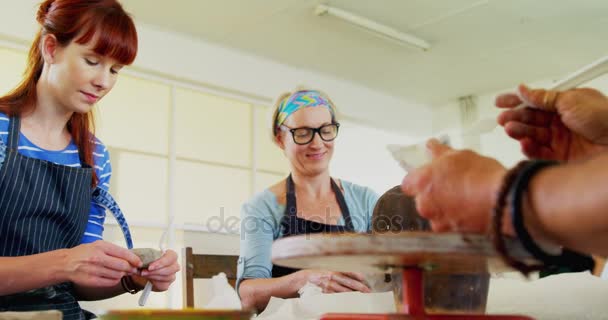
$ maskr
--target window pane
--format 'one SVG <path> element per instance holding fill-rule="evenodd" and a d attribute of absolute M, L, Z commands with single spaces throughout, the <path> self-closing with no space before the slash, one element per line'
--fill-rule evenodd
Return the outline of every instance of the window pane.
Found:
<path fill-rule="evenodd" d="M 111 192 L 117 200 L 124 214 L 128 221 L 143 221 L 153 223 L 167 223 L 167 190 L 168 174 L 167 159 L 158 157 L 138 154 L 127 152 L 114 152 L 111 156 L 113 167 L 113 172 L 111 186 Z"/>
<path fill-rule="evenodd" d="M 176 223 L 193 224 L 206 227 L 218 232 L 226 232 L 226 228 L 238 230 L 238 221 L 233 220 L 240 217 L 240 207 L 249 196 L 251 179 L 249 170 L 238 169 L 208 165 L 186 161 L 178 161 L 176 171 Z"/>
<path fill-rule="evenodd" d="M 259 169 L 271 171 L 279 173 L 285 173 L 289 171 L 288 162 L 280 148 L 272 142 L 271 126 L 272 108 L 267 107 L 255 106 L 256 122 L 256 131 L 257 162 L 257 166 Z"/>
<path fill-rule="evenodd" d="M 341 121 L 340 133 L 335 141 L 335 150 L 330 166 L 331 176 L 344 179 L 371 188 L 378 193 L 382 194 L 389 189 L 401 183 L 405 172 L 392 157 L 385 145 L 390 144 L 407 144 L 415 142 L 413 138 L 346 121 Z"/>
<path fill-rule="evenodd" d="M 0 95 L 3 95 L 15 88 L 20 81 L 25 70 L 27 55 L 23 52 L 10 49 L 0 48 Z"/>
<path fill-rule="evenodd" d="M 251 166 L 251 108 L 249 104 L 197 92 L 191 90 L 180 89 L 176 91 L 177 122 L 176 133 L 176 148 L 178 157 L 182 157 L 218 163 L 223 163 L 246 167 Z"/>
<path fill-rule="evenodd" d="M 255 192 L 257 193 L 262 191 L 266 189 L 275 184 L 281 180 L 283 180 L 286 178 L 287 174 L 281 175 L 265 173 L 259 173 L 259 171 L 256 175 Z"/>
<path fill-rule="evenodd" d="M 120 75 L 115 86 L 109 94 L 100 101 L 96 116 L 97 134 L 104 143 L 110 146 L 132 150 L 162 154 L 168 154 L 170 95 L 170 87 L 156 82 L 136 78 L 124 75 Z"/>

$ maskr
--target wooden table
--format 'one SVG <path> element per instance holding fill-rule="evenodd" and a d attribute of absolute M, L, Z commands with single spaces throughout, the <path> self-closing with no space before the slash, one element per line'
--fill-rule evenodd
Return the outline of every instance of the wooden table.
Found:
<path fill-rule="evenodd" d="M 323 316 L 324 320 L 385 320 L 410 319 L 449 320 L 471 319 L 530 320 L 531 318 L 522 316 L 478 315 L 463 314 L 457 315 L 427 314 L 423 302 L 423 288 L 422 283 L 425 273 L 463 274 L 497 272 L 510 270 L 497 255 L 490 240 L 481 235 L 447 234 L 440 234 L 425 232 L 402 232 L 395 234 L 374 235 L 364 234 L 324 234 L 304 235 L 282 238 L 274 242 L 272 248 L 272 260 L 274 264 L 294 268 L 308 269 L 310 268 L 340 271 L 377 272 L 390 272 L 396 269 L 401 270 L 403 275 L 403 308 L 398 314 L 368 315 L 346 314 L 330 314 Z M 528 260 L 531 258 L 516 241 L 507 241 L 507 246 L 515 257 Z"/>
<path fill-rule="evenodd" d="M 201 310 L 197 309 L 169 310 L 140 309 L 136 310 L 127 310 L 111 311 L 100 316 L 100 320 L 249 320 L 253 317 L 253 312 L 233 310 Z"/>

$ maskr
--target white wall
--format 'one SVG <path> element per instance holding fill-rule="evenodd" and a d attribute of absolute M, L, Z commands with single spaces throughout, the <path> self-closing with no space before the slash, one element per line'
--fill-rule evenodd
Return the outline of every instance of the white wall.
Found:
<path fill-rule="evenodd" d="M 511 166 L 515 164 L 523 158 L 518 143 L 507 136 L 502 127 L 498 126 L 495 129 L 480 136 L 481 147 L 475 150 L 485 155 L 494 157 L 507 166 Z M 470 148 L 462 143 L 462 137 L 458 136 L 460 132 L 466 131 L 466 128 L 462 128 L 460 122 L 460 115 L 458 107 L 458 103 L 454 101 L 436 108 L 433 114 L 433 131 L 436 133 L 448 130 L 455 133 L 454 146 L 459 147 Z M 517 84 L 514 84 L 514 87 L 496 91 L 483 93 L 476 95 L 476 99 L 478 107 L 478 119 L 496 119 L 501 110 L 494 105 L 495 98 L 500 94 L 510 92 L 514 92 Z M 608 75 L 604 75 L 582 86 L 595 88 L 608 94 Z M 547 88 L 558 79 L 541 79 L 527 83 L 530 87 Z"/>
<path fill-rule="evenodd" d="M 350 117 L 381 127 L 388 127 L 409 134 L 417 134 L 430 133 L 430 126 L 432 111 L 420 105 L 384 94 L 353 83 L 322 74 L 296 68 L 209 43 L 184 35 L 165 31 L 139 22 L 135 18 L 138 30 L 140 49 L 133 68 L 161 73 L 179 79 L 191 80 L 219 90 L 225 93 L 232 93 L 258 99 L 267 104 L 281 93 L 301 84 L 322 89 L 330 95 L 341 111 Z M 0 1 L 0 39 L 6 38 L 29 41 L 37 29 L 34 18 L 35 8 L 40 1 L 36 0 Z"/>

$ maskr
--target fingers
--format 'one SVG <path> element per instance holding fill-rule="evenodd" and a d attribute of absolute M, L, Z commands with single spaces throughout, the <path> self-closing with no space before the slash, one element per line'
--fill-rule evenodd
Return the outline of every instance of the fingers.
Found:
<path fill-rule="evenodd" d="M 333 280 L 338 283 L 341 287 L 345 287 L 351 289 L 347 291 L 357 291 L 367 293 L 371 292 L 371 290 L 364 284 L 360 281 L 347 276 L 341 273 L 334 273 L 331 278 L 331 280 Z"/>
<path fill-rule="evenodd" d="M 136 255 L 130 251 L 124 248 L 118 246 L 111 243 L 101 241 L 101 246 L 101 247 L 107 255 L 122 259 L 126 261 L 131 265 L 138 268 L 142 266 L 143 264 L 140 258 Z M 97 244 L 99 241 L 94 243 Z"/>
<path fill-rule="evenodd" d="M 104 278 L 115 281 L 118 281 L 127 274 L 126 272 L 118 271 L 103 267 L 98 267 L 92 271 L 96 276 Z"/>
<path fill-rule="evenodd" d="M 451 225 L 449 222 L 440 220 L 433 220 L 430 222 L 431 228 L 434 232 L 447 232 L 452 230 Z"/>
<path fill-rule="evenodd" d="M 496 97 L 495 101 L 495 105 L 500 108 L 514 108 L 521 104 L 523 102 L 522 101 L 517 94 L 513 93 L 510 93 L 506 94 L 502 94 Z"/>
<path fill-rule="evenodd" d="M 141 275 L 145 277 L 159 276 L 163 277 L 164 276 L 168 276 L 173 275 L 178 272 L 180 268 L 179 264 L 176 262 L 173 264 L 153 271 L 147 270 L 142 270 Z"/>
<path fill-rule="evenodd" d="M 365 276 L 364 274 L 357 272 L 343 272 L 341 273 L 351 278 L 355 279 L 359 281 L 364 282 L 366 281 Z"/>
<path fill-rule="evenodd" d="M 423 192 L 418 195 L 415 200 L 417 210 L 420 215 L 425 218 L 431 220 L 437 219 L 441 218 L 442 214 L 440 209 L 436 205 L 435 201 L 430 194 L 432 193 L 428 192 Z"/>
<path fill-rule="evenodd" d="M 538 144 L 543 145 L 548 145 L 551 141 L 551 133 L 549 129 L 545 127 L 538 127 L 516 122 L 511 122 L 505 125 L 505 130 L 508 135 L 516 140 L 520 140 L 526 138 L 531 140 Z"/>
<path fill-rule="evenodd" d="M 171 283 L 175 281 L 176 277 L 175 273 L 171 273 L 173 274 L 165 275 L 156 275 L 152 274 L 148 275 L 143 275 L 142 273 L 142 277 L 146 278 L 147 280 L 152 281 L 155 286 L 158 282 Z"/>
<path fill-rule="evenodd" d="M 535 109 L 525 108 L 521 109 L 507 110 L 502 112 L 497 118 L 497 122 L 502 126 L 510 122 L 519 122 L 531 125 L 538 126 L 549 126 L 554 116 L 554 113 L 544 111 Z"/>
<path fill-rule="evenodd" d="M 431 173 L 431 164 L 428 164 L 410 172 L 404 179 L 402 183 L 402 189 L 405 194 L 412 196 L 414 196 L 427 186 L 432 176 Z M 430 139 L 426 145 L 428 151 L 431 155 L 433 159 L 443 156 L 454 150 L 448 146 L 441 143 L 436 139 Z"/>
<path fill-rule="evenodd" d="M 335 281 L 330 281 L 326 284 L 325 288 L 323 288 L 325 293 L 333 293 L 348 292 L 352 292 L 353 290 L 344 286 L 339 283 Z"/>
<path fill-rule="evenodd" d="M 518 88 L 521 97 L 524 102 L 529 106 L 548 111 L 555 111 L 556 109 L 555 105 L 558 98 L 559 92 L 554 90 L 536 89 L 531 89 L 521 83 Z"/>
<path fill-rule="evenodd" d="M 172 250 L 168 250 L 163 253 L 163 254 L 160 259 L 157 260 L 151 263 L 148 268 L 148 271 L 152 271 L 165 268 L 166 267 L 171 266 L 177 262 L 177 258 L 178 258 L 177 254 Z M 180 270 L 178 268 L 178 270 L 176 272 Z"/>
<path fill-rule="evenodd" d="M 416 195 L 427 186 L 431 179 L 431 171 L 429 165 L 426 165 L 422 167 L 412 171 L 405 176 L 402 182 L 402 189 L 405 194 L 412 196 Z"/>
<path fill-rule="evenodd" d="M 447 152 L 453 150 L 448 146 L 444 144 L 443 144 L 438 140 L 433 138 L 427 141 L 426 146 L 433 159 L 439 157 Z"/>
<path fill-rule="evenodd" d="M 177 254 L 172 250 L 167 250 L 160 259 L 157 260 L 150 265 L 147 270 L 142 270 L 141 276 L 153 282 L 154 286 L 157 291 L 165 291 L 176 278 L 176 273 L 181 269 L 177 261 Z"/>
<path fill-rule="evenodd" d="M 523 103 L 527 106 L 548 111 L 555 111 L 555 104 L 559 95 L 559 92 L 554 90 L 536 89 L 531 89 L 522 84 L 518 86 L 518 92 L 516 93 L 503 94 L 498 96 L 495 100 L 495 105 L 500 108 L 514 108 Z"/>
<path fill-rule="evenodd" d="M 122 259 L 117 258 L 110 256 L 105 256 L 107 257 L 102 258 L 101 262 L 104 267 L 112 270 L 117 271 L 124 273 L 136 274 L 138 272 L 137 268 L 131 265 L 126 261 Z"/>
<path fill-rule="evenodd" d="M 114 270 L 109 269 L 102 266 L 92 265 L 87 265 L 83 270 L 85 275 L 83 279 L 86 283 L 90 283 L 96 285 L 111 286 L 117 284 L 120 279 L 127 274 L 126 273 Z"/>

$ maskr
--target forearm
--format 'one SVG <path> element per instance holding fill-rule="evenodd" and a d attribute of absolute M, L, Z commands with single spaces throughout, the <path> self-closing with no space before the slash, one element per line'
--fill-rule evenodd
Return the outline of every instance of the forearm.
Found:
<path fill-rule="evenodd" d="M 66 256 L 65 250 L 57 250 L 34 255 L 15 257 L 0 257 L 0 296 L 8 295 L 45 287 L 68 281 L 67 273 L 62 263 Z"/>
<path fill-rule="evenodd" d="M 542 171 L 531 180 L 528 195 L 528 205 L 524 213 L 527 226 L 542 237 L 550 241 L 572 249 L 587 253 L 608 256 L 608 191 L 608 152 L 583 162 L 552 167 Z"/>
<path fill-rule="evenodd" d="M 80 286 L 76 285 L 75 288 L 78 299 L 82 301 L 91 301 L 108 299 L 125 293 L 126 292 L 120 281 L 117 284 L 111 287 L 94 287 Z M 147 279 L 140 276 L 134 275 L 130 275 L 133 288 L 139 291 L 143 290 L 148 281 Z"/>
<path fill-rule="evenodd" d="M 111 287 L 89 287 L 78 285 L 74 286 L 76 298 L 81 301 L 91 301 L 108 299 L 125 293 L 125 291 L 122 286 L 119 281 L 119 283 Z"/>
<path fill-rule="evenodd" d="M 286 276 L 268 279 L 247 279 L 242 281 L 239 287 L 239 292 L 241 299 L 242 305 L 244 309 L 254 309 L 260 311 L 264 310 L 272 296 L 282 298 L 290 298 L 297 297 L 299 289 L 304 286 L 303 279 L 301 272 L 297 272 Z"/>

